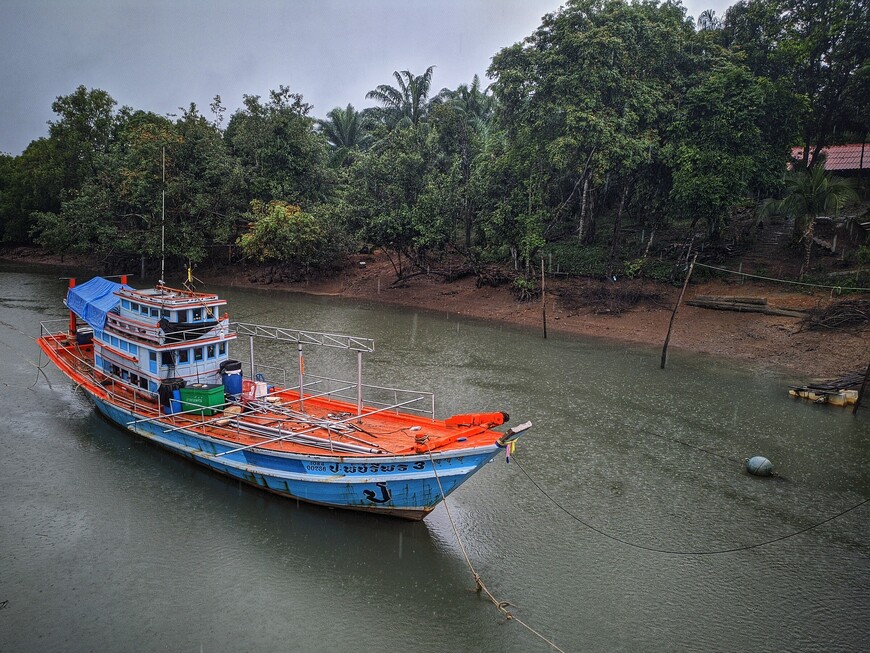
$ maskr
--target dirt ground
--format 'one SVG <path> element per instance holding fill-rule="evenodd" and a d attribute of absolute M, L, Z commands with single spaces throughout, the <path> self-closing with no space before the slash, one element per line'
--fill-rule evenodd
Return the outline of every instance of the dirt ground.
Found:
<path fill-rule="evenodd" d="M 798 382 L 837 377 L 853 371 L 863 371 L 870 362 L 870 325 L 835 330 L 813 331 L 802 329 L 800 318 L 706 309 L 685 304 L 697 295 L 720 295 L 765 298 L 771 307 L 806 311 L 825 307 L 840 298 L 831 291 L 755 281 L 743 284 L 717 281 L 690 284 L 675 319 L 669 349 L 700 353 L 749 363 L 760 368 L 791 372 Z M 444 312 L 542 330 L 543 314 L 541 299 L 520 303 L 511 292 L 510 285 L 477 287 L 474 276 L 447 283 L 436 277 L 416 276 L 400 287 L 393 285 L 394 274 L 388 260 L 367 256 L 363 267 L 355 265 L 333 279 L 318 282 L 272 283 L 266 287 L 275 290 L 337 296 L 406 307 Z M 547 332 L 662 347 L 680 288 L 636 280 L 603 282 L 581 279 L 548 278 L 546 296 Z M 86 259 L 60 261 L 32 249 L 0 252 L 0 259 L 17 263 L 89 267 Z M 263 282 L 251 283 L 252 271 L 239 270 L 235 272 L 196 271 L 197 277 L 208 283 L 238 287 L 263 288 Z"/>
<path fill-rule="evenodd" d="M 805 311 L 826 306 L 839 298 L 827 290 L 802 291 L 780 284 L 747 283 L 742 285 L 718 281 L 690 284 L 674 322 L 669 351 L 677 349 L 749 362 L 760 367 L 791 372 L 799 379 L 834 378 L 852 371 L 864 370 L 870 360 L 870 327 L 822 331 L 802 330 L 800 318 L 715 310 L 690 306 L 684 303 L 698 295 L 764 297 L 771 307 Z M 621 280 L 611 283 L 572 279 L 548 279 L 546 296 L 547 332 L 600 338 L 662 347 L 680 288 L 633 280 Z M 271 283 L 268 287 L 274 289 L 345 297 L 400 306 L 418 308 L 507 323 L 542 330 L 543 311 L 540 299 L 519 303 L 507 285 L 478 288 L 473 276 L 447 283 L 435 277 L 418 276 L 399 287 L 393 285 L 394 275 L 388 261 L 368 258 L 365 268 L 352 268 L 335 279 L 314 283 Z M 251 273 L 242 273 L 199 276 L 211 282 L 238 287 L 263 287 L 263 283 L 250 283 Z M 622 312 L 627 297 L 638 302 Z"/>

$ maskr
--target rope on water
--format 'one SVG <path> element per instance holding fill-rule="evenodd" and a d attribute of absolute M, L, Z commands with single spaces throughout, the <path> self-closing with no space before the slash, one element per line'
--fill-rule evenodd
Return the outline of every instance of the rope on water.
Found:
<path fill-rule="evenodd" d="M 50 380 L 43 370 L 50 362 L 50 360 L 46 360 L 45 364 L 41 364 L 42 354 L 42 350 L 40 347 L 39 357 L 37 363 L 35 364 L 28 360 L 27 362 L 36 367 L 37 373 L 36 377 L 34 381 L 27 389 L 33 389 L 36 385 L 38 383 L 40 374 L 44 377 L 49 387 L 49 388 L 53 390 Z"/>
<path fill-rule="evenodd" d="M 676 438 L 672 438 L 650 430 L 642 428 L 638 428 L 639 431 L 655 437 L 683 445 L 710 455 L 734 462 L 741 463 L 744 462 L 740 459 L 717 452 L 710 450 Z"/>
<path fill-rule="evenodd" d="M 475 581 L 477 593 L 483 592 L 506 620 L 516 622 L 560 653 L 566 653 L 559 646 L 508 610 L 512 604 L 507 601 L 499 601 L 486 586 L 472 564 L 451 513 L 435 464 L 427 437 L 426 444 L 429 458 L 448 518 L 462 553 Z"/>
<path fill-rule="evenodd" d="M 20 358 L 37 370 L 36 380 L 29 386 L 24 386 L 2 382 L 5 387 L 19 388 L 31 390 L 37 384 L 40 374 L 45 378 L 49 388 L 53 389 L 50 380 L 43 370 L 51 362 L 47 360 L 45 364 L 35 363 L 26 357 L 11 345 L 5 342 L 0 341 L 0 343 L 12 350 Z M 20 332 L 30 338 L 30 336 L 12 325 L 0 320 L 0 325 L 6 326 Z M 41 363 L 42 351 L 40 348 L 39 360 Z"/>
<path fill-rule="evenodd" d="M 799 282 L 769 277 L 741 272 L 715 266 L 707 265 L 700 263 L 696 263 L 696 266 L 742 276 L 774 282 L 795 285 L 827 289 L 839 291 L 846 290 L 860 292 L 870 292 L 870 288 L 855 288 L 839 286 L 833 286 L 804 282 Z"/>
<path fill-rule="evenodd" d="M 832 516 L 798 531 L 755 544 L 716 550 L 702 551 L 687 551 L 652 547 L 631 542 L 610 534 L 581 519 L 559 503 L 531 477 L 514 454 L 512 458 L 523 473 L 536 488 L 560 510 L 579 523 L 604 537 L 625 545 L 650 552 L 674 555 L 685 555 L 700 556 L 726 554 L 753 549 L 779 542 L 807 532 L 842 516 L 866 504 L 870 499 L 866 499 Z"/>

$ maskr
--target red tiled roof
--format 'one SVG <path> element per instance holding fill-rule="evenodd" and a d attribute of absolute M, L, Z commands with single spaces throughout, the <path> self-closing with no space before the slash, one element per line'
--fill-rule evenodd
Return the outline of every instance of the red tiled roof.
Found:
<path fill-rule="evenodd" d="M 862 144 L 852 144 L 823 147 L 822 152 L 825 156 L 824 166 L 826 170 L 857 170 L 870 168 L 870 145 L 864 149 L 863 166 L 861 160 Z M 803 157 L 803 147 L 794 147 L 792 150 L 792 158 L 800 161 Z"/>

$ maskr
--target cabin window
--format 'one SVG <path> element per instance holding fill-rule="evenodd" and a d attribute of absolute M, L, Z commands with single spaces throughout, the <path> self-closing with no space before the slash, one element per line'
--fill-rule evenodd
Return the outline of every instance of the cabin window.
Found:
<path fill-rule="evenodd" d="M 226 353 L 226 343 L 222 342 L 220 342 L 218 347 L 219 355 L 223 357 Z"/>
<path fill-rule="evenodd" d="M 98 355 L 95 355 L 95 366 L 99 368 L 100 367 L 102 367 L 102 357 Z"/>
<path fill-rule="evenodd" d="M 129 307 L 131 311 L 138 312 L 139 308 L 139 307 L 138 303 L 132 302 L 130 302 Z"/>
<path fill-rule="evenodd" d="M 127 342 L 128 341 L 120 340 L 120 341 L 120 348 L 124 351 L 129 351 L 129 346 Z"/>
<path fill-rule="evenodd" d="M 130 382 L 135 385 L 138 385 L 139 380 L 139 376 L 136 374 L 131 372 L 130 375 Z"/>
<path fill-rule="evenodd" d="M 138 352 L 138 347 L 136 344 L 130 343 L 129 346 L 129 350 L 131 354 L 137 354 Z"/>
<path fill-rule="evenodd" d="M 198 347 L 193 349 L 193 353 L 194 361 L 202 361 L 203 359 L 203 351 L 202 347 Z"/>
<path fill-rule="evenodd" d="M 161 309 L 160 313 L 161 315 L 161 317 L 169 319 L 170 317 L 170 311 L 169 311 L 165 309 Z"/>
<path fill-rule="evenodd" d="M 187 315 L 188 311 L 186 310 L 180 310 L 178 311 L 177 312 L 177 321 L 180 322 L 186 322 L 187 320 Z"/>
<path fill-rule="evenodd" d="M 130 302 L 127 300 L 122 300 L 122 307 L 126 309 L 129 309 L 130 307 Z"/>
<path fill-rule="evenodd" d="M 118 347 L 119 345 L 119 340 L 117 337 L 113 336 L 111 336 L 110 341 L 113 346 Z"/>
<path fill-rule="evenodd" d="M 202 319 L 202 309 L 198 308 L 194 308 L 196 309 L 192 309 L 192 321 L 201 321 Z"/>
<path fill-rule="evenodd" d="M 159 317 L 160 312 L 159 309 L 151 307 L 150 312 L 150 316 L 153 317 Z"/>
<path fill-rule="evenodd" d="M 149 386 L 148 379 L 147 379 L 143 377 L 139 379 L 139 386 L 143 389 L 147 390 Z"/>
<path fill-rule="evenodd" d="M 178 356 L 178 360 L 179 364 L 185 364 L 189 363 L 189 350 L 185 349 L 183 350 L 178 350 L 177 354 Z"/>
<path fill-rule="evenodd" d="M 120 374 L 120 369 L 116 364 L 115 366 L 114 364 L 110 366 L 110 371 L 112 375 L 119 376 Z"/>
<path fill-rule="evenodd" d="M 156 362 L 157 360 L 157 356 L 155 351 L 149 351 L 149 360 L 153 362 Z"/>
<path fill-rule="evenodd" d="M 161 364 L 165 366 L 169 366 L 174 365 L 174 361 L 173 356 L 171 351 L 167 352 L 161 352 Z"/>
<path fill-rule="evenodd" d="M 207 356 L 210 360 L 211 359 L 215 358 L 215 345 L 211 344 L 212 345 L 207 345 Z"/>
<path fill-rule="evenodd" d="M 140 307 L 140 313 L 143 315 L 147 316 L 149 315 L 149 311 L 148 307 L 143 305 L 143 306 Z"/>
<path fill-rule="evenodd" d="M 215 319 L 215 313 L 213 309 L 214 308 L 208 307 L 206 309 L 206 315 L 207 319 L 212 320 L 210 319 Z"/>

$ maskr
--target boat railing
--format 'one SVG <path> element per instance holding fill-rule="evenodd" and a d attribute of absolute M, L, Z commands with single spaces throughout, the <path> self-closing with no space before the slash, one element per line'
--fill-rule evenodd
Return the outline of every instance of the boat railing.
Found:
<path fill-rule="evenodd" d="M 263 338 L 293 343 L 302 346 L 312 345 L 343 349 L 360 352 L 370 353 L 374 351 L 374 343 L 372 339 L 340 334 L 308 331 L 265 325 L 237 322 L 230 322 L 230 333 L 234 333 L 238 336 L 248 336 L 252 338 Z"/>
<path fill-rule="evenodd" d="M 40 321 L 40 337 L 42 338 L 53 335 L 66 337 L 69 323 L 69 319 L 54 319 L 54 320 Z"/>
<path fill-rule="evenodd" d="M 114 329 L 118 332 L 137 339 L 159 343 L 161 338 L 161 332 L 159 326 L 152 326 L 142 322 L 131 320 L 112 313 L 106 315 L 106 326 Z"/>
<path fill-rule="evenodd" d="M 435 418 L 435 396 L 433 392 L 368 384 L 359 384 L 359 380 L 353 380 L 317 375 L 306 371 L 303 378 L 305 399 L 309 399 L 313 391 L 316 396 L 356 403 L 375 408 L 391 408 L 401 405 L 404 411 Z M 288 372 L 285 368 L 254 363 L 255 378 L 265 379 L 267 383 L 273 383 L 285 389 L 299 392 L 299 383 L 287 386 Z M 249 361 L 243 359 L 239 361 L 245 369 L 251 369 Z"/>
<path fill-rule="evenodd" d="M 431 392 L 366 384 L 362 384 L 362 404 L 372 408 L 393 410 L 398 414 L 400 405 L 403 412 L 410 412 L 435 419 L 435 394 Z M 328 398 L 341 400 L 353 403 L 357 402 L 358 396 L 358 387 L 356 381 L 346 380 L 315 375 L 310 373 L 305 373 L 305 382 L 306 390 L 312 382 L 318 382 L 317 394 Z"/>

